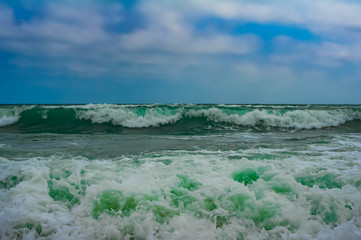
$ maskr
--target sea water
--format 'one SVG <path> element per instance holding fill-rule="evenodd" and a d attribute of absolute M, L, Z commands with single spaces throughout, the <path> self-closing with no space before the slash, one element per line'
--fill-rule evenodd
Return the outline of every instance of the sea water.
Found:
<path fill-rule="evenodd" d="M 327 105 L 106 105 L 6 105 L 0 106 L 0 239 L 346 239 L 361 239 L 361 106 Z"/>

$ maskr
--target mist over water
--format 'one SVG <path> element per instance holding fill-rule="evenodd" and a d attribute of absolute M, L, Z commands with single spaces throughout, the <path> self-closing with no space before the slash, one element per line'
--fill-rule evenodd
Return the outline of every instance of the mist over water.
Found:
<path fill-rule="evenodd" d="M 361 239 L 361 106 L 314 105 L 177 105 L 64 105 L 0 106 L 0 239 L 6 239 L 266 239 Z"/>

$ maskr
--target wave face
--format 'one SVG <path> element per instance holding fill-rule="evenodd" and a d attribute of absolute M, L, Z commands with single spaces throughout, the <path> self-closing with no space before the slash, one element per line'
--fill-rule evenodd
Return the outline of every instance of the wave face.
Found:
<path fill-rule="evenodd" d="M 2 130 L 35 133 L 43 132 L 72 133 L 111 132 L 120 132 L 128 129 L 159 129 L 173 131 L 204 131 L 224 129 L 264 129 L 268 130 L 277 129 L 318 129 L 342 126 L 346 124 L 359 123 L 361 119 L 361 106 L 320 105 L 292 105 L 288 106 L 282 105 L 165 105 L 132 105 L 91 104 L 87 105 L 46 105 L 24 106 L 1 106 L 0 111 L 0 126 Z M 353 124 L 356 128 L 360 124 Z"/>

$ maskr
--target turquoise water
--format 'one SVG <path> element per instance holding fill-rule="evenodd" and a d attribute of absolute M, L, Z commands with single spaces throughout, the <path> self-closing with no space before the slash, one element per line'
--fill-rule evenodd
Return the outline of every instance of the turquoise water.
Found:
<path fill-rule="evenodd" d="M 0 106 L 0 239 L 361 239 L 361 106 L 311 105 L 179 105 L 66 105 Z"/>

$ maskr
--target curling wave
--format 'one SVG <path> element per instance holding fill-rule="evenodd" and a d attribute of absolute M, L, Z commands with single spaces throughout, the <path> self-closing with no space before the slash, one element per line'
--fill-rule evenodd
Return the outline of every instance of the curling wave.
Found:
<path fill-rule="evenodd" d="M 153 107 L 142 107 L 138 108 L 130 107 L 122 107 L 102 105 L 98 105 L 94 106 L 90 105 L 90 107 L 78 109 L 76 112 L 76 117 L 81 120 L 91 120 L 92 123 L 111 123 L 115 125 L 132 128 L 155 127 L 161 125 L 172 124 L 178 121 L 182 118 L 183 108 L 177 108 L 173 109 L 169 108 Z"/>
<path fill-rule="evenodd" d="M 269 110 L 261 109 L 263 110 L 256 109 L 242 114 L 234 113 L 228 114 L 217 108 L 211 108 L 209 109 L 204 109 L 196 111 L 192 110 L 186 114 L 192 117 L 204 117 L 211 121 L 234 124 L 244 126 L 253 126 L 262 125 L 266 127 L 275 127 L 288 128 L 305 129 L 329 127 L 333 127 L 341 125 L 348 121 L 359 119 L 361 115 L 359 111 L 357 112 L 348 109 L 344 110 L 291 110 L 286 112 L 278 110 Z"/>
<path fill-rule="evenodd" d="M 17 106 L 11 107 L 13 106 L 8 106 L 6 107 L 0 107 L 0 127 L 11 125 L 19 121 L 20 117 L 20 115 L 23 111 L 31 109 L 34 106 Z"/>
<path fill-rule="evenodd" d="M 9 106 L 0 106 L 0 128 L 15 128 L 27 132 L 54 132 L 65 133 L 74 132 L 111 131 L 122 129 L 156 128 L 166 126 L 191 130 L 194 127 L 203 127 L 208 129 L 214 127 L 244 127 L 248 128 L 257 127 L 268 128 L 309 129 L 316 129 L 340 126 L 348 122 L 354 122 L 358 123 L 361 119 L 361 106 L 314 105 L 310 106 L 300 105 L 289 106 L 277 105 L 166 105 L 131 105 L 90 104 L 86 105 L 65 105 Z"/>

